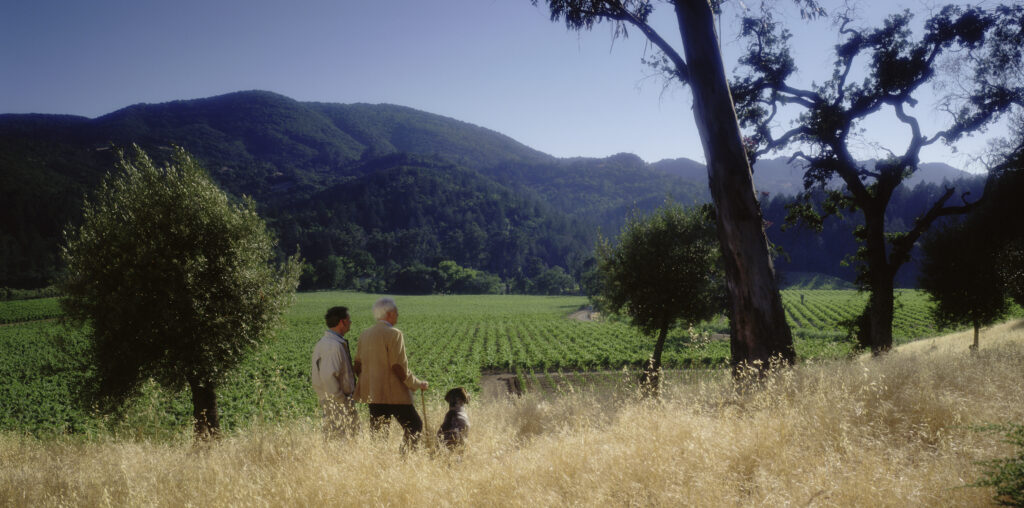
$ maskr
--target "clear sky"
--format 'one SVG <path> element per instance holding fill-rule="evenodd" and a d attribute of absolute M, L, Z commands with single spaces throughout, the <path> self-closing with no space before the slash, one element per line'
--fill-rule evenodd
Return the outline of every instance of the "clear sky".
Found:
<path fill-rule="evenodd" d="M 639 32 L 613 42 L 610 24 L 579 34 L 551 21 L 545 7 L 521 0 L 179 0 L 172 2 L 149 0 L 0 0 L 0 113 L 57 113 L 96 117 L 130 105 L 206 97 L 241 90 L 265 89 L 302 101 L 398 104 L 484 126 L 551 155 L 600 157 L 632 151 L 649 162 L 679 156 L 704 161 L 691 112 L 689 91 L 677 85 L 668 86 L 639 60 L 648 50 Z M 824 80 L 832 70 L 827 51 L 837 39 L 828 21 L 808 22 L 792 21 L 802 78 Z M 905 7 L 922 12 L 936 2 L 928 0 L 860 0 L 859 5 L 869 20 Z M 745 3 L 731 0 L 723 17 L 723 43 L 728 71 L 733 69 L 742 45 L 734 40 L 735 14 Z M 679 40 L 669 7 L 658 5 L 664 15 L 654 23 L 670 42 Z M 940 161 L 967 168 L 965 156 L 934 149 L 924 154 L 924 161 Z M 888 121 L 866 127 L 881 140 L 899 139 Z M 917 108 L 925 127 L 942 116 Z M 839 6 L 840 0 L 823 0 L 827 7 Z M 755 0 L 743 0 L 756 10 Z M 792 3 L 778 0 L 780 8 Z M 862 155 L 872 156 L 868 145 Z"/>

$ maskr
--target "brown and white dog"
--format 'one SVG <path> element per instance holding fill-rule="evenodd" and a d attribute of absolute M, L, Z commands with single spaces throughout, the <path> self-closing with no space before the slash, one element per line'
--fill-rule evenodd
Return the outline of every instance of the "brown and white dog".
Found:
<path fill-rule="evenodd" d="M 454 449 L 465 445 L 470 425 L 468 417 L 464 407 L 470 400 L 469 395 L 464 388 L 458 387 L 450 390 L 445 394 L 445 399 L 449 404 L 449 409 L 437 433 L 438 441 L 450 449 Z"/>

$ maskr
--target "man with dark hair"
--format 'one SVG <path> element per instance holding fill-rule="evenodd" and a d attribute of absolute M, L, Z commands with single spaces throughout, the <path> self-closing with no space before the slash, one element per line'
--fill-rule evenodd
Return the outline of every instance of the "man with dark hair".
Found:
<path fill-rule="evenodd" d="M 352 398 L 355 390 L 356 381 L 352 365 L 348 341 L 343 336 L 352 327 L 347 307 L 338 306 L 329 308 L 325 316 L 326 332 L 313 349 L 311 369 L 312 386 L 316 393 L 323 412 L 324 430 L 327 435 L 339 437 L 354 432 L 358 425 L 357 414 L 354 407 Z"/>
<path fill-rule="evenodd" d="M 412 390 L 427 390 L 428 383 L 416 377 L 409 369 L 402 332 L 394 327 L 398 318 L 398 309 L 393 299 L 381 297 L 372 307 L 373 314 L 377 322 L 360 335 L 355 358 L 355 371 L 361 376 L 356 395 L 357 400 L 368 404 L 371 429 L 377 431 L 383 428 L 393 416 L 404 429 L 403 449 L 417 445 L 424 425 L 414 406 Z"/>

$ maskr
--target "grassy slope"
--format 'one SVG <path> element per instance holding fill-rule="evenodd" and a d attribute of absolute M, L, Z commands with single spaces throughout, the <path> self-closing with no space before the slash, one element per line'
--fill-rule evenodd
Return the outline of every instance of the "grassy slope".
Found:
<path fill-rule="evenodd" d="M 671 384 L 662 404 L 642 403 L 626 387 L 584 387 L 556 397 L 470 403 L 471 445 L 461 457 L 449 459 L 424 453 L 399 454 L 400 431 L 379 439 L 363 434 L 348 442 L 322 442 L 314 419 L 253 426 L 205 449 L 191 446 L 187 432 L 159 441 L 109 438 L 38 440 L 16 434 L 0 434 L 0 505 L 303 505 L 340 502 L 352 505 L 494 505 L 498 506 L 565 505 L 726 506 L 991 506 L 992 490 L 967 486 L 981 474 L 977 461 L 1009 454 L 999 437 L 972 429 L 977 424 L 1024 420 L 1024 386 L 1019 382 L 1024 363 L 1020 321 L 991 329 L 979 355 L 968 355 L 963 337 L 934 339 L 935 349 L 906 347 L 884 358 L 806 363 L 769 380 L 762 390 L 739 394 L 730 384 L 710 378 L 696 384 Z M 433 402 L 427 411 L 429 427 L 436 427 L 443 409 Z"/>
<path fill-rule="evenodd" d="M 973 342 L 973 329 L 969 329 L 958 332 L 919 340 L 898 346 L 896 350 L 903 353 L 924 354 L 951 353 L 959 353 L 967 350 Z M 979 337 L 979 348 L 984 349 L 1010 344 L 1024 345 L 1024 319 L 1014 319 L 1009 321 L 981 329 Z"/>

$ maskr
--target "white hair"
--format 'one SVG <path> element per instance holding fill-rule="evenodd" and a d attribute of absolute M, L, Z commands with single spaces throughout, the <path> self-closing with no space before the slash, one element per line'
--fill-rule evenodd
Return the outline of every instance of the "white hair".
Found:
<path fill-rule="evenodd" d="M 375 320 L 383 320 L 390 311 L 397 311 L 397 305 L 393 299 L 384 297 L 377 300 L 372 306 L 372 312 Z"/>

